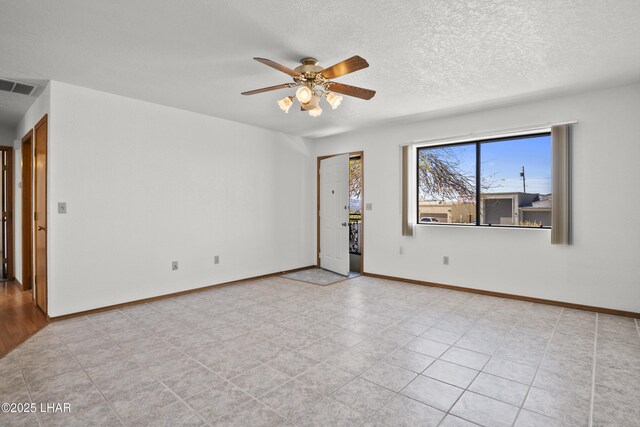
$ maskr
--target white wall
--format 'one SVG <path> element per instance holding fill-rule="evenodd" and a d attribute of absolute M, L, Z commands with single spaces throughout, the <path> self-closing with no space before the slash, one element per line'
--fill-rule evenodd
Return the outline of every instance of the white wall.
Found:
<path fill-rule="evenodd" d="M 216 118 L 57 82 L 51 82 L 51 108 L 49 134 L 49 272 L 49 316 L 56 316 L 224 282 L 306 266 L 314 263 L 313 231 L 306 220 L 312 216 L 313 197 L 309 190 L 314 174 L 308 167 L 311 156 L 308 143 L 300 138 Z M 57 214 L 57 202 L 67 202 L 68 214 Z M 170 271 L 174 259 L 180 262 L 179 271 Z M 220 255 L 220 265 L 213 265 L 214 255 Z"/>
<path fill-rule="evenodd" d="M 373 211 L 365 211 L 364 262 L 366 272 L 602 307 L 640 312 L 640 198 L 637 193 L 640 177 L 640 84 L 408 124 L 394 123 L 372 129 L 319 139 L 313 142 L 314 156 L 364 150 L 364 203 L 373 203 Z M 573 161 L 573 216 L 574 244 L 570 246 L 551 246 L 549 230 L 469 228 L 450 226 L 418 226 L 415 237 L 401 237 L 399 202 L 399 145 L 418 140 L 449 137 L 574 119 L 580 122 L 574 126 Z M 450 256 L 450 266 L 442 265 L 443 254 Z M 315 159 L 309 164 L 315 171 Z M 398 253 L 401 245 L 405 254 Z"/>
<path fill-rule="evenodd" d="M 40 95 L 29 108 L 16 127 L 14 137 L 16 141 L 14 145 L 14 234 L 14 272 L 16 279 L 22 283 L 22 243 L 21 239 L 22 227 L 22 209 L 21 200 L 22 200 L 21 143 L 22 138 L 40 121 L 45 114 L 49 114 L 50 110 L 50 97 L 51 95 L 50 84 L 48 84 Z M 50 119 L 48 123 L 50 129 Z"/>
<path fill-rule="evenodd" d="M 12 147 L 14 142 L 15 136 L 15 128 L 4 125 L 0 125 L 0 146 L 8 147 Z"/>
<path fill-rule="evenodd" d="M 315 156 L 361 150 L 365 152 L 365 203 L 373 203 L 374 210 L 365 212 L 364 264 L 367 272 L 590 305 L 640 312 L 640 227 L 637 216 L 640 204 L 634 188 L 640 180 L 640 123 L 635 116 L 640 109 L 640 84 L 409 124 L 393 123 L 371 129 L 307 142 L 302 139 L 241 124 L 52 81 L 18 126 L 15 137 L 20 139 L 45 113 L 49 113 L 49 315 L 55 316 L 312 264 L 315 260 Z M 412 141 L 511 128 L 572 119 L 580 120 L 574 130 L 573 164 L 574 242 L 573 246 L 550 246 L 548 230 L 499 229 L 421 226 L 413 238 L 400 237 L 398 145 Z M 21 279 L 20 238 L 16 233 L 16 276 Z M 69 214 L 56 214 L 58 201 L 67 201 Z M 16 187 L 19 182 L 20 149 L 16 146 Z M 20 231 L 20 205 L 16 202 L 15 229 Z M 180 271 L 170 271 L 172 260 L 180 261 Z M 442 255 L 450 256 L 450 266 L 442 266 Z M 213 265 L 213 255 L 221 255 L 221 265 Z M 21 189 L 16 188 L 15 199 L 20 201 Z M 603 206 L 615 215 L 602 215 Z"/>
<path fill-rule="evenodd" d="M 47 83 L 47 85 L 37 99 L 36 99 L 20 121 L 15 130 L 15 139 L 21 140 L 25 136 L 27 132 L 35 126 L 45 114 L 50 113 L 51 93 L 51 85 Z"/>

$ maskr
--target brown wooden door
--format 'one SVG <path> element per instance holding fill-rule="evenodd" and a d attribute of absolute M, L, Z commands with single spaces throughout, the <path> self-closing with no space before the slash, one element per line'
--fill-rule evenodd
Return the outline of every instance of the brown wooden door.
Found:
<path fill-rule="evenodd" d="M 34 264 L 35 276 L 36 304 L 47 314 L 47 132 L 48 128 L 46 114 L 35 127 L 35 181 L 34 185 L 35 193 L 34 219 L 35 231 L 35 253 Z"/>
<path fill-rule="evenodd" d="M 2 244 L 2 271 L 1 275 L 2 279 L 7 279 L 7 260 L 8 262 L 6 241 L 7 219 L 6 192 L 7 184 L 6 180 L 7 174 L 7 152 L 3 150 L 0 153 L 2 161 L 1 181 L 2 191 L 1 209 L 2 213 L 1 218 L 1 228 L 0 232 Z"/>
<path fill-rule="evenodd" d="M 32 289 L 33 279 L 33 253 L 32 249 L 33 241 L 33 231 L 34 219 L 32 198 L 33 196 L 32 180 L 33 168 L 33 131 L 30 131 L 22 140 L 22 146 L 21 150 L 22 158 L 22 252 L 22 282 L 23 290 L 27 290 Z"/>

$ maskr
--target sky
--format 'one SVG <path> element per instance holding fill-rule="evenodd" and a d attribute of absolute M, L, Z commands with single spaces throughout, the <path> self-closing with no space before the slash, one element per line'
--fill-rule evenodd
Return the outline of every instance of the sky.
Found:
<path fill-rule="evenodd" d="M 490 189 L 486 192 L 523 192 L 523 185 L 520 173 L 523 165 L 525 169 L 526 187 L 526 192 L 545 194 L 551 193 L 551 137 L 547 135 L 492 142 L 488 141 L 481 144 L 481 173 L 482 185 L 490 184 Z M 460 162 L 460 168 L 467 176 L 475 176 L 475 143 L 450 147 Z"/>
<path fill-rule="evenodd" d="M 484 143 L 481 146 L 481 173 L 487 181 L 493 184 L 489 192 L 507 192 L 523 190 L 522 181 L 520 174 L 523 165 L 525 169 L 526 191 L 530 193 L 536 193 L 547 194 L 551 192 L 551 137 L 546 135 L 531 138 Z"/>

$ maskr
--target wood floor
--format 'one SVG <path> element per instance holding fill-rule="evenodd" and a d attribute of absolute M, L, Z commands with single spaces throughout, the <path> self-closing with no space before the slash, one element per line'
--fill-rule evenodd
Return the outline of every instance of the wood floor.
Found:
<path fill-rule="evenodd" d="M 43 312 L 33 304 L 31 296 L 31 291 L 22 291 L 18 284 L 13 281 L 0 282 L 0 358 L 41 329 L 47 324 L 47 319 Z"/>

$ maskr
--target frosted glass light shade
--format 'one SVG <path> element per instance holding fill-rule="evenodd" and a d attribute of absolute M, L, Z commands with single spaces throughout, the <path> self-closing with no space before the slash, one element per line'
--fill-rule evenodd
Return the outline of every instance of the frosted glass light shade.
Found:
<path fill-rule="evenodd" d="M 309 115 L 313 117 L 316 117 L 321 115 L 322 114 L 322 110 L 321 107 L 317 106 L 316 107 L 308 111 Z"/>
<path fill-rule="evenodd" d="M 290 108 L 293 104 L 293 97 L 289 96 L 277 101 L 278 104 L 281 109 L 287 114 Z"/>
<path fill-rule="evenodd" d="M 312 90 L 306 86 L 302 86 L 296 90 L 296 97 L 298 101 L 302 104 L 305 104 L 311 101 L 314 95 Z"/>
<path fill-rule="evenodd" d="M 332 92 L 328 92 L 326 96 L 327 102 L 331 105 L 332 109 L 336 109 L 341 103 L 343 99 L 343 97 Z"/>
<path fill-rule="evenodd" d="M 320 97 L 316 95 L 313 95 L 309 102 L 301 104 L 301 105 L 303 109 L 308 111 L 313 109 L 319 105 L 320 101 Z"/>

